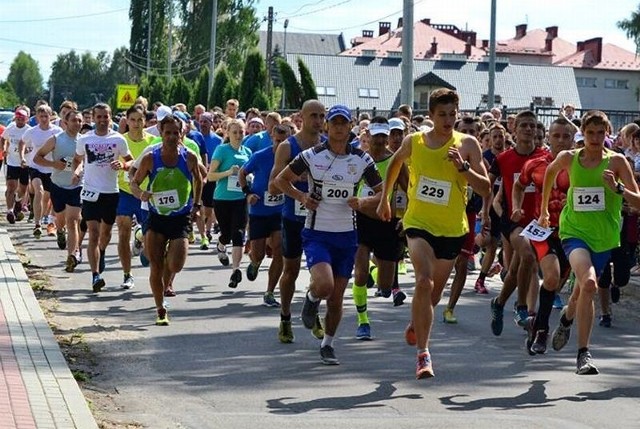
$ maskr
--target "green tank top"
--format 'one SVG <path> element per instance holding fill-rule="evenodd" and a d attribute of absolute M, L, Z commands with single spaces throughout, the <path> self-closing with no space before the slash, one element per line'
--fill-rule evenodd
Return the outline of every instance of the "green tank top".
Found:
<path fill-rule="evenodd" d="M 575 152 L 569 172 L 570 186 L 567 196 L 567 202 L 561 213 L 559 234 L 561 239 L 577 238 L 585 242 L 593 252 L 604 252 L 618 247 L 620 243 L 622 197 L 609 189 L 604 183 L 602 176 L 604 170 L 608 168 L 612 152 L 608 150 L 604 153 L 602 162 L 596 168 L 586 168 L 581 165 L 579 159 L 582 149 Z"/>
<path fill-rule="evenodd" d="M 377 168 L 383 181 L 386 179 L 388 167 L 391 159 L 392 155 L 390 155 L 382 161 L 375 162 Z M 376 195 L 372 188 L 368 187 L 362 179 L 358 185 L 358 191 L 357 193 L 358 197 L 366 197 Z"/>

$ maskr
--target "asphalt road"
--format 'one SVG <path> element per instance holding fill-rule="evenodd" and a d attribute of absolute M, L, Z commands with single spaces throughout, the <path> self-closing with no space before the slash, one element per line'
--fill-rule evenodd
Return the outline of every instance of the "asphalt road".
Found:
<path fill-rule="evenodd" d="M 47 237 L 37 241 L 30 236 L 32 226 L 24 223 L 9 227 L 16 245 L 51 276 L 59 301 L 52 320 L 64 334 L 81 330 L 96 359 L 95 375 L 84 391 L 90 396 L 101 391 L 105 406 L 93 405 L 99 421 L 137 423 L 150 428 L 293 428 L 316 427 L 362 428 L 544 428 L 636 428 L 640 426 L 640 344 L 636 317 L 617 317 L 611 330 L 594 326 L 592 352 L 602 374 L 595 376 L 577 376 L 574 372 L 576 349 L 574 338 L 564 350 L 531 357 L 524 351 L 524 333 L 506 317 L 503 336 L 494 338 L 489 329 L 489 299 L 497 294 L 500 283 L 489 280 L 490 295 L 475 295 L 472 285 L 478 273 L 472 273 L 456 310 L 458 325 L 446 325 L 441 321 L 442 303 L 437 309 L 431 349 L 436 378 L 418 381 L 414 379 L 415 350 L 404 343 L 402 332 L 409 318 L 410 304 L 394 308 L 390 299 L 370 297 L 369 306 L 374 341 L 362 342 L 354 339 L 356 319 L 349 290 L 345 299 L 345 315 L 334 347 L 342 365 L 330 367 L 319 364 L 319 343 L 300 323 L 299 313 L 309 273 L 302 270 L 294 303 L 295 344 L 281 344 L 277 339 L 279 310 L 261 306 L 266 280 L 265 266 L 254 283 L 244 280 L 235 292 L 227 287 L 230 270 L 221 266 L 212 251 L 204 252 L 192 244 L 185 269 L 173 285 L 179 295 L 170 299 L 170 327 L 154 327 L 155 313 L 147 280 L 148 270 L 134 260 L 135 288 L 127 292 L 118 289 L 122 276 L 114 243 L 107 250 L 106 288 L 98 295 L 91 293 L 89 268 L 85 261 L 72 275 L 62 271 L 66 253 L 57 249 L 55 238 Z M 412 272 L 400 278 L 405 291 L 412 296 Z M 552 327 L 557 323 L 558 311 L 553 310 Z M 613 314 L 626 305 L 623 297 Z"/>

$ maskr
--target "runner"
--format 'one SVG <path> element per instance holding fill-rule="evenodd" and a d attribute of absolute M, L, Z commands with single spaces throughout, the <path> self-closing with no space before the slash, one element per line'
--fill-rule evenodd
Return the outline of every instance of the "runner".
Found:
<path fill-rule="evenodd" d="M 268 192 L 269 176 L 274 164 L 276 150 L 280 143 L 289 137 L 289 129 L 280 125 L 272 128 L 270 140 L 274 141 L 272 147 L 263 149 L 251 155 L 250 159 L 239 171 L 238 180 L 241 187 L 246 196 L 249 207 L 249 220 L 250 262 L 247 268 L 247 279 L 253 282 L 257 277 L 259 268 L 265 256 L 267 243 L 269 238 L 269 245 L 273 251 L 271 264 L 269 270 L 267 289 L 263 297 L 263 305 L 269 307 L 280 307 L 280 303 L 274 298 L 274 291 L 283 269 L 281 237 L 282 209 L 284 198 L 284 194 L 272 194 Z M 251 173 L 254 177 L 250 187 L 247 183 L 247 177 Z"/>
<path fill-rule="evenodd" d="M 133 160 L 128 148 L 126 139 L 120 134 L 111 129 L 111 109 L 108 104 L 98 103 L 92 108 L 95 125 L 95 130 L 83 135 L 78 138 L 73 168 L 76 176 L 80 176 L 84 163 L 84 181 L 81 193 L 82 205 L 82 217 L 87 223 L 89 239 L 87 248 L 87 252 L 92 275 L 92 288 L 94 293 L 99 292 L 106 284 L 100 275 L 105 269 L 105 251 L 111 239 L 111 231 L 115 221 L 119 198 L 118 171 L 123 169 L 128 170 Z"/>
<path fill-rule="evenodd" d="M 388 195 L 394 186 L 403 162 L 409 161 L 409 172 L 408 207 L 403 219 L 411 260 L 415 269 L 416 284 L 412 307 L 412 323 L 407 327 L 406 336 L 410 343 L 415 335 L 417 349 L 416 377 L 420 379 L 434 376 L 431 358 L 428 348 L 435 306 L 441 298 L 442 291 L 453 267 L 454 261 L 460 251 L 469 228 L 465 211 L 467 195 L 466 188 L 468 184 L 483 197 L 489 196 L 490 187 L 478 142 L 473 138 L 454 131 L 453 127 L 458 113 L 459 98 L 454 90 L 438 89 L 432 92 L 429 99 L 430 115 L 434 123 L 434 128 L 426 132 L 419 132 L 407 136 L 391 161 L 384 184 L 383 195 Z M 388 199 L 382 198 L 377 211 L 382 220 L 391 220 L 391 209 Z"/>
<path fill-rule="evenodd" d="M 545 173 L 539 223 L 544 228 L 550 227 L 549 200 L 555 179 L 561 170 L 566 169 L 569 174 L 570 187 L 567 196 L 567 201 L 562 210 L 559 233 L 565 253 L 575 274 L 576 280 L 570 303 L 562 312 L 559 326 L 553 334 L 552 345 L 555 350 L 560 350 L 568 341 L 573 318 L 578 319 L 578 336 L 577 375 L 599 374 L 589 350 L 589 344 L 594 316 L 593 298 L 597 290 L 597 278 L 610 257 L 611 250 L 619 245 L 620 217 L 623 196 L 627 187 L 634 194 L 638 193 L 638 188 L 628 163 L 624 156 L 608 150 L 603 145 L 610 124 L 606 115 L 599 111 L 588 111 L 583 118 L 581 130 L 585 140 L 584 148 L 561 152 L 549 166 Z"/>
<path fill-rule="evenodd" d="M 129 184 L 130 178 L 127 163 L 120 159 L 125 168 L 118 171 L 119 198 L 116 213 L 116 222 L 118 229 L 118 255 L 123 271 L 123 281 L 120 288 L 127 290 L 134 287 L 134 279 L 131 273 L 131 260 L 132 256 L 131 241 L 131 235 L 134 215 L 139 226 L 144 224 L 148 215 L 148 211 L 141 208 L 140 200 L 133 195 Z M 152 143 L 153 136 L 143 131 L 145 113 L 142 105 L 135 105 L 126 110 L 126 118 L 128 130 L 123 136 L 126 140 L 131 156 L 135 159 L 141 156 L 143 150 Z M 136 238 L 138 226 L 134 234 L 134 251 L 139 253 L 142 242 Z M 146 182 L 141 184 L 146 188 Z"/>
<path fill-rule="evenodd" d="M 282 232 L 283 271 L 279 284 L 281 303 L 281 310 L 278 337 L 282 343 L 292 343 L 295 338 L 292 328 L 291 319 L 291 304 L 295 291 L 295 283 L 299 273 L 303 249 L 301 235 L 306 215 L 305 206 L 285 194 L 285 202 L 282 213 Z M 303 104 L 301 112 L 303 123 L 301 130 L 280 144 L 275 154 L 274 166 L 270 176 L 268 191 L 272 194 L 282 193 L 275 180 L 278 174 L 302 151 L 315 146 L 321 142 L 321 135 L 325 122 L 325 106 L 317 100 L 308 100 Z M 318 316 L 312 330 L 314 336 L 320 340 L 325 336 L 319 316 Z M 307 192 L 308 188 L 307 182 L 302 180 L 295 183 L 295 187 L 302 192 Z"/>
<path fill-rule="evenodd" d="M 14 121 L 6 128 L 2 134 L 3 149 L 6 154 L 6 188 L 5 197 L 7 205 L 7 221 L 11 224 L 24 219 L 22 200 L 26 197 L 29 180 L 28 168 L 22 165 L 19 149 L 19 144 L 25 132 L 30 128 L 27 122 L 29 118 L 29 114 L 26 110 L 19 108 L 14 112 Z"/>
<path fill-rule="evenodd" d="M 300 153 L 276 178 L 277 186 L 287 195 L 306 206 L 308 211 L 302 235 L 303 246 L 311 277 L 310 285 L 306 295 L 301 315 L 304 326 L 311 330 L 315 325 L 321 299 L 326 300 L 327 306 L 325 333 L 320 348 L 321 363 L 328 365 L 339 365 L 332 345 L 342 316 L 343 295 L 352 272 L 357 244 L 357 235 L 354 210 L 360 208 L 361 199 L 355 196 L 358 183 L 362 178 L 377 195 L 374 199 L 379 198 L 382 182 L 371 156 L 358 149 L 354 149 L 348 142 L 351 128 L 351 112 L 345 105 L 334 105 L 326 114 L 328 141 Z M 293 185 L 306 173 L 311 192 L 300 191 Z"/>
<path fill-rule="evenodd" d="M 151 153 L 144 155 L 131 183 L 131 189 L 134 195 L 142 201 L 149 203 L 150 212 L 145 227 L 145 247 L 150 263 L 149 280 L 157 312 L 156 325 L 165 326 L 170 323 L 164 303 L 164 294 L 167 286 L 166 281 L 182 270 L 187 257 L 189 228 L 193 214 L 199 209 L 202 187 L 202 178 L 198 163 L 197 156 L 180 144 L 183 134 L 183 125 L 180 119 L 169 114 L 160 123 L 162 145 L 153 149 Z M 143 192 L 140 186 L 149 177 L 149 188 Z"/>
<path fill-rule="evenodd" d="M 73 167 L 73 161 L 75 154 L 79 132 L 82 124 L 82 117 L 80 112 L 76 110 L 68 110 L 67 115 L 63 120 L 65 130 L 50 138 L 36 153 L 34 157 L 34 162 L 41 166 L 52 168 L 51 181 L 51 199 L 54 212 L 56 216 L 58 245 L 61 250 L 67 249 L 67 257 L 64 271 L 72 273 L 79 262 L 76 255 L 79 249 L 79 225 L 81 217 L 81 201 L 80 197 L 81 185 L 81 175 L 74 174 Z M 64 233 L 65 227 L 68 233 L 68 239 Z"/>
<path fill-rule="evenodd" d="M 202 199 L 202 215 L 204 219 L 206 240 L 201 241 L 201 250 L 208 250 L 211 242 L 213 238 L 212 233 L 212 228 L 216 233 L 217 222 L 213 208 L 213 196 L 215 191 L 216 181 L 208 181 L 205 176 L 205 182 L 203 186 Z M 205 112 L 200 117 L 200 130 L 203 136 L 205 143 L 205 148 L 206 156 L 204 160 L 204 164 L 208 172 L 210 162 L 217 147 L 222 143 L 222 139 L 214 132 L 213 125 L 214 118 L 211 113 Z"/>

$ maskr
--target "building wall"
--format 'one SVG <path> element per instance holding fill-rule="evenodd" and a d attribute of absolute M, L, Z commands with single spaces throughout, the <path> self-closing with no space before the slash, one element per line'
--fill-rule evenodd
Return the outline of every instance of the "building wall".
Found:
<path fill-rule="evenodd" d="M 512 53 L 507 53 L 499 52 L 497 55 L 501 57 L 508 57 L 511 64 L 532 65 L 551 65 L 552 63 L 553 56 L 549 55 L 524 55 Z"/>
<path fill-rule="evenodd" d="M 589 69 L 574 69 L 578 91 L 583 109 L 618 110 L 636 111 L 639 109 L 638 94 L 640 91 L 640 73 L 637 71 L 624 71 Z M 615 82 L 615 87 L 609 87 Z M 626 87 L 621 86 L 626 81 Z"/>

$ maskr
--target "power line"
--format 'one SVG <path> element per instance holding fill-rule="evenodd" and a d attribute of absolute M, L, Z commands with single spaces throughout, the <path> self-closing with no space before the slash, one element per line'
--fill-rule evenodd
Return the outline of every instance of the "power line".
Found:
<path fill-rule="evenodd" d="M 78 52 L 94 52 L 96 53 L 105 52 L 105 50 L 99 51 L 100 50 L 84 49 L 76 47 L 67 47 L 63 46 L 46 44 L 42 43 L 30 42 L 19 40 L 4 38 L 0 37 L 0 41 L 30 45 L 51 48 L 71 50 Z"/>
<path fill-rule="evenodd" d="M 292 12 L 288 12 L 291 14 L 295 14 L 299 12 L 305 8 L 309 6 L 313 6 L 312 7 L 325 2 L 325 0 L 320 0 L 320 1 L 313 3 L 307 3 L 299 7 L 299 8 Z M 281 11 L 277 11 L 276 14 L 277 14 Z"/>
<path fill-rule="evenodd" d="M 56 21 L 72 19 L 79 19 L 89 17 L 100 16 L 110 14 L 118 13 L 124 11 L 128 11 L 128 8 L 119 9 L 89 14 L 71 16 L 50 18 L 35 19 L 19 20 L 0 20 L 0 23 L 26 23 L 41 22 Z"/>
<path fill-rule="evenodd" d="M 319 9 L 306 12 L 297 14 L 294 14 L 282 17 L 282 18 L 286 18 L 288 19 L 300 17 L 309 15 L 324 11 L 330 9 L 343 5 L 352 1 L 353 0 L 344 0 L 339 3 L 337 3 L 333 5 L 329 5 Z"/>

